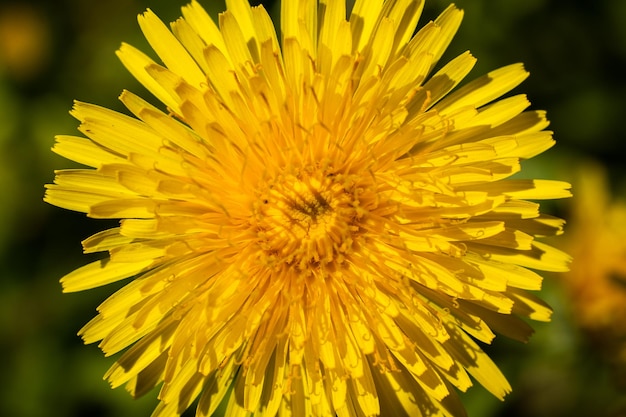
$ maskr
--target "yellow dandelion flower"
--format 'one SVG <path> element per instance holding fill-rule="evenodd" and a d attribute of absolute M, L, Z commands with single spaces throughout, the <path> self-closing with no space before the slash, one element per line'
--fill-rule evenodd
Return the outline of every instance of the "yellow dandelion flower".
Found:
<path fill-rule="evenodd" d="M 617 341 L 626 337 L 626 324 L 623 319 L 626 315 L 626 214 L 626 201 L 611 195 L 607 174 L 604 168 L 596 163 L 584 162 L 579 168 L 574 184 L 578 190 L 577 197 L 573 200 L 572 225 L 566 241 L 568 250 L 574 255 L 575 259 L 571 266 L 571 271 L 563 275 L 562 283 L 567 291 L 573 304 L 573 312 L 580 327 L 591 333 L 595 341 Z"/>
<path fill-rule="evenodd" d="M 223 401 L 227 416 L 289 416 L 464 415 L 456 392 L 472 385 L 471 376 L 500 399 L 511 389 L 501 373 L 476 342 L 491 342 L 495 331 L 524 341 L 532 331 L 520 317 L 548 321 L 551 309 L 526 290 L 539 290 L 542 277 L 526 268 L 563 271 L 569 257 L 534 238 L 560 233 L 563 221 L 539 213 L 539 205 L 528 200 L 569 197 L 568 184 L 557 181 L 510 179 L 520 168 L 520 161 L 545 151 L 554 144 L 544 112 L 527 110 L 529 103 L 524 94 L 498 99 L 528 77 L 521 64 L 504 67 L 455 89 L 476 62 L 468 52 L 433 71 L 461 22 L 462 12 L 453 6 L 414 33 L 424 2 L 415 0 L 357 0 L 347 19 L 345 0 L 282 1 L 280 43 L 264 7 L 251 7 L 246 0 L 229 0 L 217 26 L 195 0 L 182 9 L 183 16 L 168 28 L 149 10 L 139 17 L 140 27 L 162 63 L 123 43 L 117 54 L 131 73 L 168 108 L 167 113 L 125 90 L 120 98 L 134 118 L 86 103 L 76 103 L 72 112 L 86 138 L 59 136 L 53 151 L 92 168 L 59 171 L 45 198 L 49 203 L 97 218 L 121 218 L 120 225 L 84 240 L 84 252 L 108 252 L 108 258 L 80 268 L 61 279 L 65 291 L 81 291 L 130 277 L 134 279 L 98 307 L 99 314 L 79 332 L 87 343 L 98 342 L 107 356 L 128 348 L 106 375 L 113 387 L 124 384 L 135 397 L 161 384 L 156 416 L 178 416 L 197 399 L 197 416 L 210 416 Z"/>

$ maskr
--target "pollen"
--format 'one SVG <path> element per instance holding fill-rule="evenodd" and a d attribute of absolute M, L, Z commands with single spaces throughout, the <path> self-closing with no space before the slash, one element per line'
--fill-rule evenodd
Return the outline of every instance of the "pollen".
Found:
<path fill-rule="evenodd" d="M 335 173 L 332 169 L 309 166 L 291 173 L 279 175 L 261 185 L 254 211 L 254 228 L 258 237 L 258 244 L 263 254 L 262 258 L 265 264 L 280 268 L 287 268 L 297 272 L 301 275 L 320 274 L 324 276 L 345 264 L 346 260 L 355 249 L 358 238 L 364 231 L 360 225 L 367 213 L 362 207 L 360 197 L 358 179 L 352 176 Z"/>

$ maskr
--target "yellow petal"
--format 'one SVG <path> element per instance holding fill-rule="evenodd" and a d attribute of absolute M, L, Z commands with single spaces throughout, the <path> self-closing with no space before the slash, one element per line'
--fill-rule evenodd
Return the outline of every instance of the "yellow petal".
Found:
<path fill-rule="evenodd" d="M 52 150 L 56 153 L 66 158 L 91 167 L 98 168 L 105 164 L 117 164 L 125 162 L 124 158 L 100 146 L 88 139 L 71 136 L 60 135 L 56 137 L 56 142 Z"/>
<path fill-rule="evenodd" d="M 476 108 L 488 103 L 514 88 L 527 78 L 529 74 L 524 68 L 522 64 L 514 64 L 490 72 L 484 76 L 473 81 L 448 96 L 435 106 L 436 110 L 443 114 L 449 114 L 462 107 L 469 106 Z"/>
<path fill-rule="evenodd" d="M 439 60 L 455 35 L 460 25 L 463 18 L 463 11 L 459 9 L 453 4 L 451 4 L 440 14 L 434 22 L 435 24 L 440 30 L 434 39 L 434 43 L 430 46 L 430 50 L 433 55 L 433 66 Z"/>
<path fill-rule="evenodd" d="M 152 65 L 156 65 L 156 63 L 146 55 L 135 48 L 123 42 L 122 45 L 116 53 L 121 62 L 127 69 L 144 87 L 169 108 L 175 111 L 178 111 L 178 101 L 173 97 L 155 80 L 146 72 L 146 68 Z"/>
<path fill-rule="evenodd" d="M 221 32 L 213 20 L 206 11 L 205 11 L 197 0 L 192 0 L 190 3 L 182 7 L 182 11 L 184 18 L 198 35 L 200 36 L 206 45 L 212 45 L 224 53 L 226 49 Z"/>
<path fill-rule="evenodd" d="M 189 23 L 189 22 L 181 17 L 171 24 L 172 31 L 181 44 L 193 58 L 196 63 L 205 74 L 207 72 L 206 64 L 203 51 L 206 46 L 205 42 Z"/>
<path fill-rule="evenodd" d="M 121 357 L 107 372 L 104 378 L 110 382 L 113 389 L 125 383 L 137 375 L 160 357 L 162 353 L 166 351 L 170 344 L 177 325 L 176 321 L 170 320 L 161 324 L 155 332 L 147 336 L 138 342 Z"/>
<path fill-rule="evenodd" d="M 350 16 L 350 25 L 352 33 L 352 43 L 354 52 L 362 52 L 370 41 L 371 35 L 378 21 L 383 5 L 383 0 L 356 0 Z"/>
<path fill-rule="evenodd" d="M 71 292 L 80 291 L 93 288 L 124 279 L 147 270 L 153 261 L 150 259 L 128 263 L 114 263 L 107 260 L 96 261 L 79 268 L 72 272 L 64 276 L 61 280 L 64 292 Z"/>
<path fill-rule="evenodd" d="M 157 16 L 148 8 L 146 12 L 138 17 L 138 21 L 141 28 L 152 49 L 156 52 L 163 62 L 170 70 L 184 78 L 189 83 L 199 88 L 206 82 L 206 78 L 191 56 Z"/>
<path fill-rule="evenodd" d="M 534 320 L 543 321 L 550 321 L 552 313 L 552 309 L 543 301 L 537 297 L 521 290 L 512 289 L 509 290 L 509 294 L 514 301 L 514 305 L 513 312 L 521 316 L 527 317 Z"/>
<path fill-rule="evenodd" d="M 91 253 L 111 250 L 111 249 L 131 243 L 134 239 L 120 235 L 120 228 L 113 228 L 98 233 L 84 240 L 82 243 L 84 253 Z"/>
<path fill-rule="evenodd" d="M 504 195 L 511 198 L 518 199 L 529 199 L 534 200 L 564 198 L 571 197 L 570 184 L 562 181 L 546 180 L 507 180 L 465 187 L 458 187 L 459 192 L 466 189 L 471 189 L 475 191 L 483 191 L 487 192 L 491 195 Z"/>
<path fill-rule="evenodd" d="M 391 56 L 394 56 L 405 47 L 407 43 L 414 33 L 417 22 L 422 12 L 424 5 L 424 0 L 397 0 L 385 2 L 382 13 L 382 15 L 390 19 L 395 24 Z M 379 36 L 377 33 L 375 36 Z"/>
<path fill-rule="evenodd" d="M 485 352 L 466 334 L 462 331 L 458 330 L 455 325 L 448 325 L 447 330 L 455 336 L 447 343 L 447 350 L 454 354 L 461 365 L 467 369 L 470 374 L 482 385 L 497 398 L 502 400 L 507 393 L 511 392 L 511 386 L 501 372 Z"/>

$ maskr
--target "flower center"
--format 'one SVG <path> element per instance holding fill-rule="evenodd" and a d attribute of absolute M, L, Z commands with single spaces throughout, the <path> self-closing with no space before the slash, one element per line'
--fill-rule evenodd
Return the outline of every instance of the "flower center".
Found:
<path fill-rule="evenodd" d="M 268 265 L 279 266 L 286 266 L 297 269 L 299 273 L 309 275 L 315 271 L 330 272 L 343 262 L 355 244 L 354 240 L 361 230 L 358 223 L 364 212 L 360 207 L 357 188 L 348 176 L 335 174 L 327 170 L 310 169 L 292 174 L 283 174 L 273 180 L 264 183 L 255 206 L 255 217 L 258 242 L 264 254 L 263 258 Z"/>

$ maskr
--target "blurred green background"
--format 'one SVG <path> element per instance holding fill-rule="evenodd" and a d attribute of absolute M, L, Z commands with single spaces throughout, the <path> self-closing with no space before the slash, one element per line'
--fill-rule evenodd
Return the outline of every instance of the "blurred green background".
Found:
<path fill-rule="evenodd" d="M 575 198 L 545 205 L 548 211 L 568 219 L 568 234 L 552 243 L 575 254 L 580 253 L 569 275 L 546 274 L 543 296 L 556 310 L 551 324 L 536 323 L 536 335 L 525 345 L 499 338 L 488 349 L 515 389 L 503 404 L 477 386 L 462 396 L 472 417 L 626 416 L 626 315 L 620 307 L 626 306 L 626 211 L 624 207 L 626 76 L 626 0 L 457 0 L 457 5 L 466 10 L 465 20 L 446 58 L 468 49 L 479 59 L 473 77 L 510 63 L 523 61 L 532 76 L 517 90 L 528 93 L 534 108 L 547 109 L 558 143 L 556 147 L 526 164 L 525 176 L 570 180 L 574 185 Z M 149 6 L 166 22 L 177 18 L 184 1 L 111 0 L 104 2 L 76 0 L 0 1 L 0 412 L 0 416 L 25 417 L 72 417 L 149 416 L 156 403 L 156 391 L 141 400 L 132 400 L 123 389 L 113 390 L 100 378 L 115 359 L 104 358 L 96 346 L 84 346 L 75 332 L 95 314 L 95 308 L 111 291 L 111 287 L 63 296 L 58 279 L 91 259 L 81 254 L 80 240 L 115 223 L 85 219 L 82 215 L 43 204 L 43 184 L 53 181 L 53 170 L 74 166 L 50 152 L 55 134 L 75 134 L 77 123 L 68 114 L 74 98 L 122 111 L 117 95 L 125 88 L 149 97 L 113 55 L 122 40 L 149 51 L 136 23 L 136 15 Z M 447 6 L 448 0 L 430 0 L 421 23 L 433 18 Z M 223 9 L 223 2 L 205 0 L 200 2 L 214 14 Z M 276 2 L 266 1 L 265 6 L 277 16 Z"/>

